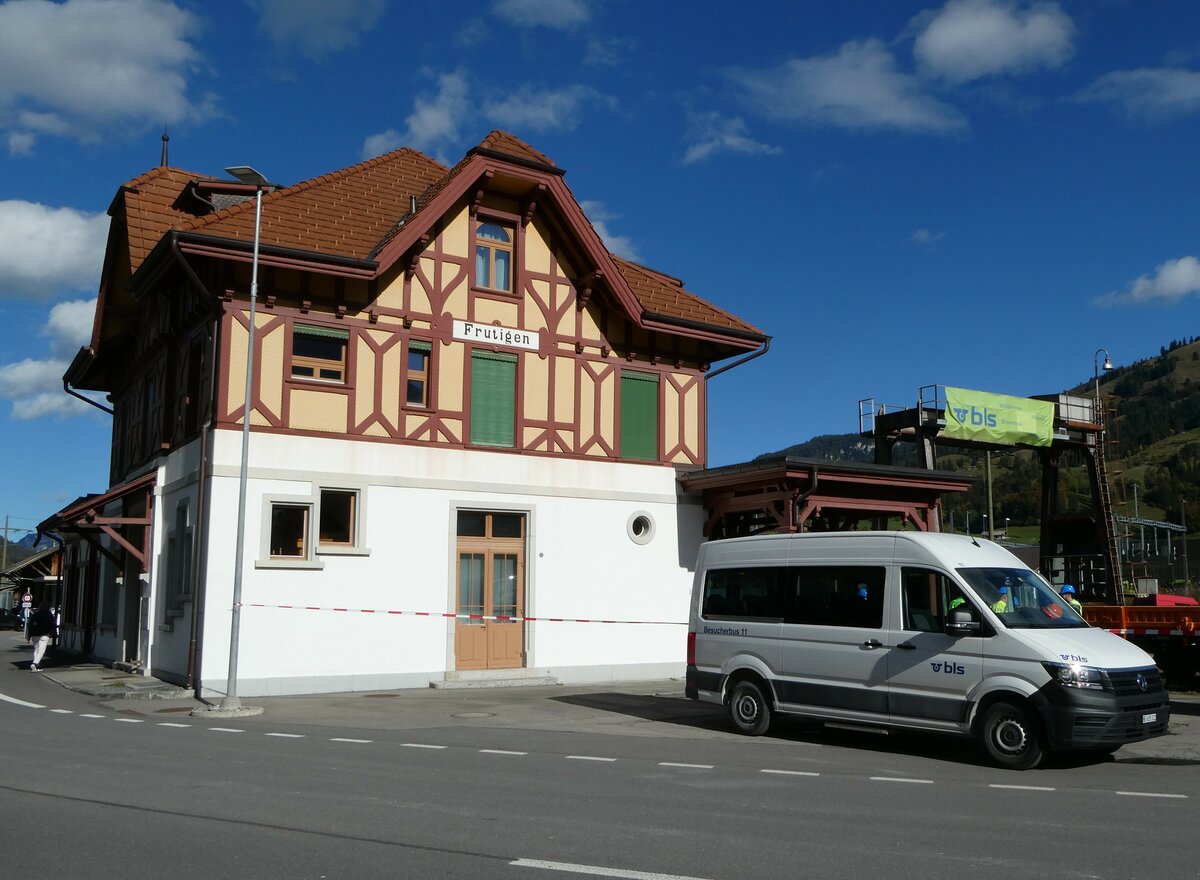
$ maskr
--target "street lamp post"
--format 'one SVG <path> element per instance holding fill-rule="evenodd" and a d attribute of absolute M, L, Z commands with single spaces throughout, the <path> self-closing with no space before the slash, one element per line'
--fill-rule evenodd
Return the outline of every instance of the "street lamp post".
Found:
<path fill-rule="evenodd" d="M 1104 420 L 1102 413 L 1099 380 L 1101 368 L 1104 372 L 1112 371 L 1113 367 L 1108 351 L 1104 348 L 1100 348 L 1095 352 L 1094 359 L 1095 401 L 1095 414 L 1097 423 L 1103 426 Z M 1105 356 L 1103 367 L 1099 363 L 1099 356 L 1102 351 Z"/>
<path fill-rule="evenodd" d="M 248 341 L 243 413 L 241 461 L 239 476 L 239 486 L 229 658 L 226 694 L 220 703 L 219 710 L 223 712 L 240 712 L 244 710 L 238 695 L 237 679 L 240 625 L 240 615 L 244 561 L 244 549 L 248 464 L 254 369 L 255 325 L 262 203 L 263 191 L 270 184 L 264 176 L 249 166 L 232 166 L 224 170 L 241 182 L 255 186 L 256 200 L 249 307 Z"/>

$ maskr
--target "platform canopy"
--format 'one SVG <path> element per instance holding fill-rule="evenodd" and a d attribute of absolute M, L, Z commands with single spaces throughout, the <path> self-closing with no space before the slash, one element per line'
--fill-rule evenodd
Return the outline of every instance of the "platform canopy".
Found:
<path fill-rule="evenodd" d="M 773 456 L 739 464 L 684 473 L 678 478 L 685 492 L 701 495 L 707 514 L 705 537 L 710 539 L 742 536 L 771 531 L 794 532 L 849 530 L 863 527 L 886 528 L 889 520 L 900 519 L 921 531 L 940 531 L 939 502 L 943 494 L 967 491 L 976 480 L 968 475 L 918 468 L 782 456 Z"/>

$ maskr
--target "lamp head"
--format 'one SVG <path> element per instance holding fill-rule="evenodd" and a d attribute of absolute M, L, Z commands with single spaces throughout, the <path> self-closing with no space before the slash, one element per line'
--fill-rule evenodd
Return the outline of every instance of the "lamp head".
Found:
<path fill-rule="evenodd" d="M 253 185 L 260 187 L 267 187 L 270 185 L 268 181 L 265 177 L 250 166 L 231 166 L 224 168 L 225 172 L 229 174 L 240 182 Z"/>
<path fill-rule="evenodd" d="M 1106 354 L 1105 360 L 1102 366 L 1102 369 L 1107 372 L 1112 370 L 1113 366 L 1110 359 Z"/>

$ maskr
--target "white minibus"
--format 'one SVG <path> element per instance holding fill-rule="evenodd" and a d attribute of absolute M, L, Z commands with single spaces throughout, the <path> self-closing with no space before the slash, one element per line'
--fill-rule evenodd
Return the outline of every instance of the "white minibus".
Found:
<path fill-rule="evenodd" d="M 750 736 L 766 733 L 774 713 L 802 716 L 842 725 L 920 730 L 975 736 L 992 762 L 1013 769 L 1034 768 L 1049 750 L 1116 750 L 1123 744 L 1166 734 L 1170 700 L 1151 656 L 1107 630 L 1091 627 L 1037 574 L 997 543 L 965 535 L 901 531 L 783 534 L 711 541 L 700 547 L 690 605 L 686 691 L 691 698 L 727 706 L 734 728 Z"/>

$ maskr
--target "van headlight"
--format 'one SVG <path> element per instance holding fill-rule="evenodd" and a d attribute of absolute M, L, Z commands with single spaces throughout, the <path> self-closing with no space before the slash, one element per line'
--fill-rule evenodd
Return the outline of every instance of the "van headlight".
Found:
<path fill-rule="evenodd" d="M 1101 671 L 1097 668 L 1078 664 L 1047 662 L 1043 662 L 1043 666 L 1055 681 L 1062 686 L 1067 687 L 1102 690 L 1104 686 Z"/>

